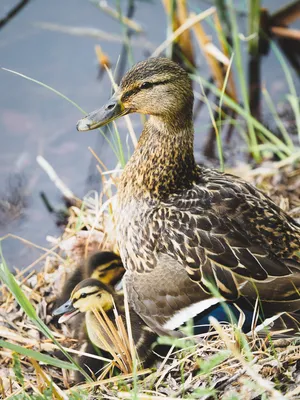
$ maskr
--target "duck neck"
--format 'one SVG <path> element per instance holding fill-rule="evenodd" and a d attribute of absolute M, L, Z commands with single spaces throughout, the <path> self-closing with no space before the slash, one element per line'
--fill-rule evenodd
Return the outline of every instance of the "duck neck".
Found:
<path fill-rule="evenodd" d="M 173 119 L 165 120 L 156 116 L 151 116 L 145 125 L 137 146 L 122 175 L 122 184 L 123 188 L 127 187 L 134 196 L 145 195 L 162 198 L 186 188 L 190 188 L 196 176 L 197 170 L 193 152 L 194 136 L 192 120 L 191 115 L 181 115 L 181 120 Z"/>

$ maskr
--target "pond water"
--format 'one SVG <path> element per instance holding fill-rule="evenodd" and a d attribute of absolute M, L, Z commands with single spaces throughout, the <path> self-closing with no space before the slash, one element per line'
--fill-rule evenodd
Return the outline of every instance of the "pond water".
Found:
<path fill-rule="evenodd" d="M 47 211 L 39 193 L 44 192 L 54 207 L 62 207 L 61 194 L 35 160 L 40 154 L 53 166 L 61 180 L 80 198 L 91 188 L 99 189 L 99 184 L 91 181 L 91 176 L 98 175 L 88 147 L 92 147 L 108 168 L 113 168 L 117 162 L 114 154 L 98 131 L 78 134 L 75 125 L 81 114 L 74 106 L 45 88 L 5 71 L 0 70 L 0 235 L 14 234 L 38 245 L 47 247 L 46 235 L 60 235 L 61 230 L 56 225 L 54 216 Z M 87 0 L 32 0 L 12 19 L 0 29 L 0 66 L 25 74 L 58 90 L 73 100 L 88 112 L 104 104 L 110 94 L 111 85 L 105 73 L 100 80 L 93 46 L 99 43 L 110 59 L 114 68 L 122 48 L 122 26 Z M 147 57 L 166 38 L 166 17 L 160 0 L 136 1 L 134 19 L 141 24 L 145 32 L 143 36 L 134 36 L 133 59 L 138 61 Z M 40 251 L 13 238 L 7 238 L 2 243 L 5 258 L 10 267 L 24 268 L 40 255 Z M 263 80 L 271 94 L 279 103 L 287 92 L 284 76 L 276 58 L 272 54 L 263 59 Z M 66 26 L 96 28 L 116 36 L 113 40 L 101 40 L 85 36 L 77 36 L 41 28 L 40 23 L 50 23 Z M 201 128 L 208 123 L 208 111 L 202 111 L 196 125 L 196 152 L 198 160 L 202 159 L 201 153 L 204 137 L 201 133 Z M 11 0 L 2 0 L 0 6 L 0 21 L 19 2 Z M 210 1 L 190 1 L 195 11 L 209 8 Z M 272 11 L 287 2 L 270 0 L 262 3 Z M 198 64 L 204 77 L 209 77 L 205 61 L 199 57 Z M 132 118 L 136 132 L 140 132 L 141 127 L 140 118 Z M 120 121 L 119 127 L 125 141 L 126 126 Z M 127 1 L 122 0 L 121 5 L 125 12 Z M 237 1 L 240 10 L 244 1 Z M 111 0 L 110 5 L 115 7 L 116 2 Z M 246 21 L 240 20 L 243 27 Z"/>

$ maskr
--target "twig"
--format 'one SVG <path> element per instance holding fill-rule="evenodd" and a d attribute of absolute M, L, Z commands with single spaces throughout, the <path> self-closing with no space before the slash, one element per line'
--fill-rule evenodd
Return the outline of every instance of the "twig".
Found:
<path fill-rule="evenodd" d="M 114 376 L 114 377 L 99 381 L 93 382 L 89 382 L 89 383 L 78 386 L 78 389 L 89 389 L 110 383 L 114 383 L 120 381 L 124 382 L 127 379 L 131 379 L 131 381 L 133 377 L 133 373 L 128 373 L 130 374 L 123 374 L 119 376 Z M 140 371 L 136 372 L 137 377 L 138 376 L 145 375 L 152 373 L 152 370 L 150 368 Z"/>
<path fill-rule="evenodd" d="M 275 26 L 271 28 L 271 32 L 275 35 L 281 37 L 297 40 L 300 40 L 300 30 L 287 28 L 285 27 L 283 27 Z"/>
<path fill-rule="evenodd" d="M 240 353 L 236 344 L 232 342 L 228 335 L 224 332 L 219 323 L 213 316 L 209 318 L 211 324 L 218 333 L 225 343 L 227 347 L 232 353 L 237 360 L 239 360 L 248 376 L 254 380 L 259 386 L 265 390 L 270 393 L 270 398 L 275 400 L 285 400 L 285 396 L 282 395 L 278 390 L 274 389 L 273 384 L 267 380 L 262 378 L 252 367 L 253 359 L 252 363 L 248 363 L 243 357 L 241 353 Z"/>
<path fill-rule="evenodd" d="M 140 394 L 139 392 L 138 399 L 139 400 L 176 400 L 176 398 L 175 397 L 161 396 L 156 396 L 144 394 Z M 124 392 L 119 392 L 118 394 L 118 398 L 125 399 L 132 399 L 132 393 Z"/>
<path fill-rule="evenodd" d="M 289 4 L 285 5 L 274 13 L 270 18 L 270 21 L 272 25 L 288 25 L 295 21 L 300 15 L 300 2 L 299 0 L 295 0 Z"/>
<path fill-rule="evenodd" d="M 10 10 L 4 18 L 0 20 L 0 29 L 2 28 L 14 17 L 28 4 L 30 0 L 21 0 L 17 5 Z"/>
<path fill-rule="evenodd" d="M 113 18 L 119 21 L 120 21 L 129 28 L 139 33 L 143 33 L 143 29 L 140 24 L 134 21 L 128 17 L 123 15 L 119 12 L 111 7 L 107 4 L 107 1 L 98 1 L 92 0 L 92 4 L 93 3 L 103 11 L 105 12 Z"/>
<path fill-rule="evenodd" d="M 36 159 L 38 163 L 47 174 L 48 175 L 50 179 L 55 185 L 62 193 L 65 198 L 73 202 L 74 202 L 74 200 L 79 208 L 81 204 L 81 200 L 74 195 L 72 191 L 68 188 L 58 176 L 54 169 L 45 158 L 41 156 L 37 156 L 37 159 Z"/>
<path fill-rule="evenodd" d="M 40 22 L 33 25 L 43 29 L 58 32 L 66 33 L 67 34 L 77 36 L 84 36 L 98 39 L 99 40 L 104 40 L 110 42 L 123 43 L 124 39 L 123 35 L 111 34 L 96 28 L 82 27 L 70 26 L 66 26 L 57 24 L 42 22 Z M 154 47 L 153 43 L 141 37 L 142 38 L 137 38 L 132 40 L 132 45 L 138 47 L 145 49 L 149 51 L 153 51 Z"/>
<path fill-rule="evenodd" d="M 183 24 L 176 30 L 153 52 L 152 57 L 157 57 L 178 37 L 184 32 L 198 22 L 208 17 L 213 14 L 216 10 L 215 7 L 210 7 L 210 8 L 201 13 L 191 17 L 184 22 L 186 23 Z"/>

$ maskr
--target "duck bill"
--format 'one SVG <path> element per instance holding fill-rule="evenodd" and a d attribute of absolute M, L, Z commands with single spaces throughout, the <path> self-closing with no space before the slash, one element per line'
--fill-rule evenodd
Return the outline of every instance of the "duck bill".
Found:
<path fill-rule="evenodd" d="M 77 126 L 76 125 L 78 131 L 87 131 L 95 129 L 103 126 L 124 115 L 128 113 L 131 110 L 126 109 L 123 104 L 120 100 L 118 95 L 114 94 L 105 106 L 88 114 L 88 115 L 78 121 Z"/>
<path fill-rule="evenodd" d="M 52 315 L 55 316 L 57 316 L 63 314 L 59 319 L 58 322 L 61 323 L 68 321 L 70 319 L 80 312 L 80 310 L 75 308 L 71 299 L 70 299 L 62 305 L 60 307 L 53 311 Z"/>

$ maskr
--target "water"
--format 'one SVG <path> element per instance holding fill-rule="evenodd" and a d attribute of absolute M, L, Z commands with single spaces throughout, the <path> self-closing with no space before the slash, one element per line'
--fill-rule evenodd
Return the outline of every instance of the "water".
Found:
<path fill-rule="evenodd" d="M 1 137 L 0 156 L 0 197 L 2 201 L 0 205 L 0 237 L 10 233 L 20 236 L 38 245 L 47 247 L 46 235 L 59 235 L 61 231 L 56 225 L 54 216 L 48 213 L 39 195 L 43 191 L 55 207 L 61 207 L 61 194 L 36 162 L 36 157 L 41 154 L 54 168 L 58 175 L 77 196 L 82 197 L 91 187 L 89 175 L 96 172 L 88 146 L 92 147 L 107 166 L 112 169 L 116 163 L 115 155 L 98 132 L 78 133 L 75 127 L 81 113 L 75 107 L 48 90 L 8 72 L 0 71 L 0 133 Z M 114 67 L 122 47 L 121 41 L 100 41 L 91 37 L 76 36 L 45 30 L 36 25 L 40 22 L 45 22 L 78 27 L 94 27 L 113 34 L 122 35 L 122 28 L 119 23 L 100 11 L 87 0 L 51 0 L 51 2 L 36 0 L 29 3 L 19 14 L 0 30 L 0 65 L 37 79 L 58 90 L 76 102 L 86 111 L 90 111 L 102 105 L 110 95 L 111 85 L 106 75 L 99 81 L 94 48 L 95 44 L 101 44 L 103 51 L 107 53 Z M 145 39 L 152 44 L 154 50 L 166 37 L 165 13 L 159 0 L 136 2 L 135 20 L 142 24 L 145 31 Z M 10 238 L 3 241 L 4 255 L 10 267 L 24 268 L 40 255 L 41 251 L 34 248 L 15 239 Z M 286 84 L 277 61 L 272 55 L 263 59 L 264 79 L 273 97 L 280 101 L 286 92 Z M 208 113 L 202 111 L 196 126 L 196 153 L 199 158 L 205 136 L 201 134 L 201 126 L 208 123 Z M 136 45 L 132 47 L 135 62 L 149 56 L 149 47 Z M 18 2 L 10 0 L 2 0 L 0 7 L 0 19 Z M 282 4 L 282 0 L 264 2 L 274 10 Z M 203 76 L 208 76 L 204 60 L 198 59 Z M 204 10 L 208 7 L 207 2 L 194 2 L 192 4 Z M 133 118 L 136 133 L 140 131 L 140 118 Z M 125 124 L 120 121 L 120 130 L 125 140 Z M 120 3 L 126 8 L 125 0 Z M 108 2 L 114 7 L 116 2 Z M 7 204 L 12 204 L 8 211 Z"/>

